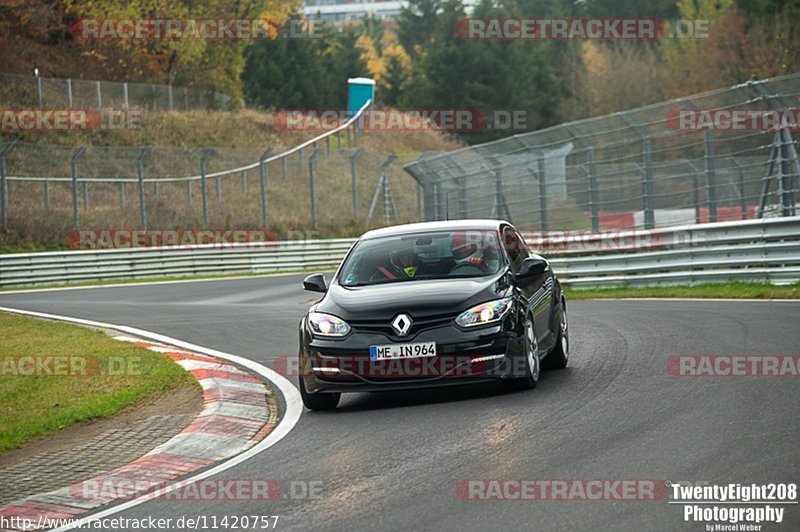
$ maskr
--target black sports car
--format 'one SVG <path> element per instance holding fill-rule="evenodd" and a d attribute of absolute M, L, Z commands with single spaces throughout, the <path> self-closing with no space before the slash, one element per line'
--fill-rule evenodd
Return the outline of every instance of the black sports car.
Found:
<path fill-rule="evenodd" d="M 395 390 L 472 383 L 495 379 L 533 389 L 539 378 L 540 368 L 564 368 L 568 363 L 569 337 L 565 297 L 547 260 L 531 252 L 517 230 L 507 222 L 495 220 L 461 220 L 395 226 L 366 232 L 351 248 L 328 286 L 322 273 L 305 277 L 304 289 L 325 294 L 300 321 L 300 390 L 305 406 L 316 410 L 336 408 L 342 392 Z"/>

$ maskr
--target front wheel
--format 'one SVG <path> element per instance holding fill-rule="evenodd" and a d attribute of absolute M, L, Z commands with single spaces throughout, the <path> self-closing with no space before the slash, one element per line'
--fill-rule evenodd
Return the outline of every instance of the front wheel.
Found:
<path fill-rule="evenodd" d="M 522 377 L 507 382 L 507 386 L 514 388 L 530 389 L 535 388 L 539 379 L 540 371 L 539 351 L 538 344 L 532 319 L 528 317 L 525 322 L 524 327 L 524 351 L 523 355 L 524 373 Z"/>
<path fill-rule="evenodd" d="M 561 305 L 561 314 L 559 320 L 559 329 L 556 344 L 550 353 L 542 362 L 543 369 L 562 369 L 568 366 L 569 352 L 569 334 L 567 310 L 565 300 L 562 296 Z"/>
<path fill-rule="evenodd" d="M 311 394 L 307 392 L 302 375 L 299 380 L 299 387 L 302 400 L 305 407 L 311 410 L 331 410 L 336 408 L 340 399 L 341 395 L 340 393 L 325 393 Z"/>

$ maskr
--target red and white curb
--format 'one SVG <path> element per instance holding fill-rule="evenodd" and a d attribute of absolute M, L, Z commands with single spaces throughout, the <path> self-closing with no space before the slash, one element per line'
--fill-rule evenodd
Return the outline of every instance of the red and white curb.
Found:
<path fill-rule="evenodd" d="M 284 378 L 267 368 L 252 361 L 138 329 L 73 318 L 0 307 L 1 310 L 116 330 L 138 336 L 116 336 L 118 340 L 129 341 L 169 356 L 196 378 L 203 389 L 204 407 L 201 413 L 180 433 L 131 463 L 63 488 L 31 496 L 0 509 L 0 517 L 29 519 L 34 525 L 28 530 L 43 528 L 35 525 L 49 519 L 64 519 L 75 518 L 108 504 L 124 500 L 122 504 L 94 514 L 90 518 L 104 517 L 150 500 L 154 490 L 163 495 L 182 486 L 228 469 L 273 445 L 288 433 L 297 421 L 302 410 L 296 388 Z M 277 403 L 263 383 L 266 379 L 283 393 L 286 413 L 278 423 Z M 97 492 L 96 486 L 115 485 L 109 493 Z M 169 482 L 205 468 L 205 470 L 178 482 Z M 93 487 L 92 496 L 87 496 L 83 488 L 88 485 Z M 66 525 L 54 530 L 69 530 L 77 525 Z M 260 376 L 242 370 L 239 366 L 244 366 Z M 223 460 L 228 460 L 214 467 L 208 467 Z M 143 336 L 157 341 L 142 340 Z M 158 340 L 180 346 L 174 347 Z"/>

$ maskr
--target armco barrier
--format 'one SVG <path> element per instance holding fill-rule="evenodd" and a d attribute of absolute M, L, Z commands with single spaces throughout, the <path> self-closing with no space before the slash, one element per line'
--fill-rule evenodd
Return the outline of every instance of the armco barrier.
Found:
<path fill-rule="evenodd" d="M 528 232 L 525 236 L 535 250 L 550 258 L 554 269 L 564 283 L 574 288 L 589 287 L 660 285 L 736 281 L 755 281 L 777 283 L 790 283 L 800 280 L 800 216 L 791 217 L 695 225 L 643 232 L 630 233 L 634 238 L 615 238 L 620 244 L 609 248 L 601 245 L 608 235 L 580 235 L 570 243 Z M 353 243 L 353 238 L 308 241 L 289 241 L 269 243 L 217 245 L 52 252 L 0 255 L 0 286 L 72 283 L 81 281 L 239 273 L 257 274 L 275 272 L 334 269 Z"/>

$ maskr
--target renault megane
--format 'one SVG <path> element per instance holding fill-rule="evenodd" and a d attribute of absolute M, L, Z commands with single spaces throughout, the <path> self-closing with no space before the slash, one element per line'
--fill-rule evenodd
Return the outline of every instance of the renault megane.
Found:
<path fill-rule="evenodd" d="M 300 321 L 300 390 L 305 406 L 313 410 L 335 409 L 343 392 L 402 390 L 499 380 L 510 386 L 535 387 L 542 368 L 565 368 L 569 360 L 569 336 L 566 303 L 561 287 L 547 260 L 531 251 L 518 231 L 509 223 L 497 220 L 463 220 L 403 225 L 368 231 L 353 245 L 329 283 L 322 274 L 313 274 L 304 279 L 304 289 L 325 294 Z"/>

